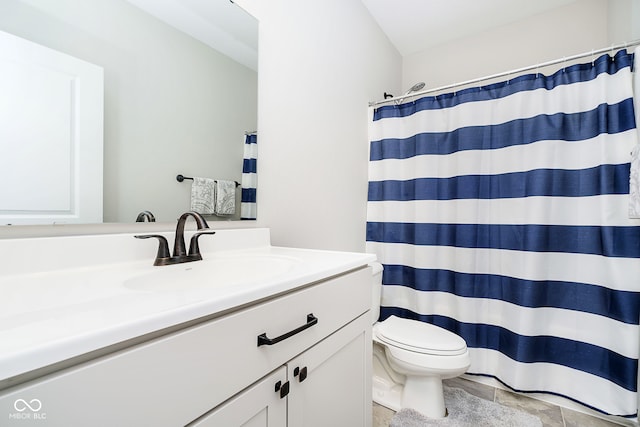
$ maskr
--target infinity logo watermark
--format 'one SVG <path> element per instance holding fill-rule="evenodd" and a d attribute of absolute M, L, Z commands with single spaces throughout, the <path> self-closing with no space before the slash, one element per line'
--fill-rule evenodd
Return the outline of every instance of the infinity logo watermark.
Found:
<path fill-rule="evenodd" d="M 38 399 L 32 399 L 29 403 L 23 399 L 17 399 L 14 403 L 15 410 L 19 412 L 23 412 L 28 409 L 34 412 L 39 412 L 42 407 L 42 402 Z"/>
<path fill-rule="evenodd" d="M 13 408 L 17 411 L 9 414 L 9 420 L 46 420 L 46 413 L 41 411 L 43 406 L 41 401 L 35 398 L 28 401 L 24 399 L 20 398 L 14 401 Z"/>

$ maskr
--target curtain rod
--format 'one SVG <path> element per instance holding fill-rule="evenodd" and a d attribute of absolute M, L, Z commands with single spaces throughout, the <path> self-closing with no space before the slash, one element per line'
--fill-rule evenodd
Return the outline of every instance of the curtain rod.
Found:
<path fill-rule="evenodd" d="M 454 88 L 493 79 L 523 72 L 573 60 L 595 55 L 633 46 L 640 45 L 640 39 L 635 41 L 618 45 L 613 45 L 609 47 L 600 49 L 546 62 L 534 65 L 499 73 L 492 75 L 438 87 L 419 91 L 409 94 L 394 97 L 379 101 L 369 102 L 369 106 L 371 107 L 391 102 L 403 100 L 407 98 L 413 98 L 417 96 L 421 96 L 426 94 Z"/>

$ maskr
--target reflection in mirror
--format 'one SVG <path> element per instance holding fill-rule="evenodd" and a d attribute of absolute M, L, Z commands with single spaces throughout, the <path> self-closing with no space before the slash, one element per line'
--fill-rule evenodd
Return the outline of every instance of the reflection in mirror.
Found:
<path fill-rule="evenodd" d="M 104 129 L 103 222 L 133 223 L 140 212 L 151 211 L 158 222 L 173 221 L 190 207 L 191 182 L 178 183 L 177 174 L 241 182 L 245 132 L 256 130 L 257 123 L 257 21 L 228 0 L 171 0 L 162 2 L 141 0 L 1 0 L 0 5 L 0 30 L 102 67 L 104 71 Z M 228 28 L 219 29 L 212 22 L 230 8 L 235 17 L 222 19 Z M 190 35 L 164 22 L 171 17 L 177 18 L 184 28 L 192 30 Z M 237 208 L 234 216 L 212 217 L 207 220 L 240 218 L 240 189 L 237 193 Z M 251 34 L 246 37 L 226 33 L 231 28 L 242 28 Z M 160 4 L 174 8 L 147 12 L 141 8 Z M 209 46 L 222 37 L 226 43 L 215 48 Z M 241 54 L 232 58 L 220 51 L 233 54 L 234 48 Z M 34 124 L 46 118 L 33 117 Z"/>

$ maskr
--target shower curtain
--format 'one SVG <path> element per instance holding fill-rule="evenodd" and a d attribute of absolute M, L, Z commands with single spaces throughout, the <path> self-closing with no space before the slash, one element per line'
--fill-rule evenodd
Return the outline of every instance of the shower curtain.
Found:
<path fill-rule="evenodd" d="M 592 62 L 570 66 L 550 76 L 530 74 L 499 83 L 372 109 L 370 125 L 369 199 L 367 213 L 367 251 L 375 253 L 384 266 L 381 320 L 393 315 L 433 323 L 457 333 L 467 341 L 472 361 L 468 373 L 492 377 L 516 391 L 549 393 L 565 397 L 606 414 L 635 418 L 637 411 L 637 389 L 640 336 L 640 221 L 628 217 L 630 154 L 638 139 L 634 115 L 632 79 L 633 55 L 621 50 L 613 58 L 605 54 Z"/>
<path fill-rule="evenodd" d="M 241 220 L 255 220 L 257 216 L 256 194 L 257 190 L 257 133 L 246 134 L 244 141 L 244 152 L 243 159 L 242 180 L 241 203 Z"/>

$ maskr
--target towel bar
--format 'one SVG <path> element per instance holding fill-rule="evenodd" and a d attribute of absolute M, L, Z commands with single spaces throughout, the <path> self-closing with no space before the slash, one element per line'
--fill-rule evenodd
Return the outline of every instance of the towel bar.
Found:
<path fill-rule="evenodd" d="M 191 177 L 183 176 L 182 174 L 178 174 L 175 179 L 179 182 L 183 182 L 185 180 L 192 180 L 195 178 Z M 239 182 L 235 181 L 236 187 L 242 186 L 241 185 Z M 216 180 L 215 182 L 217 182 Z"/>

